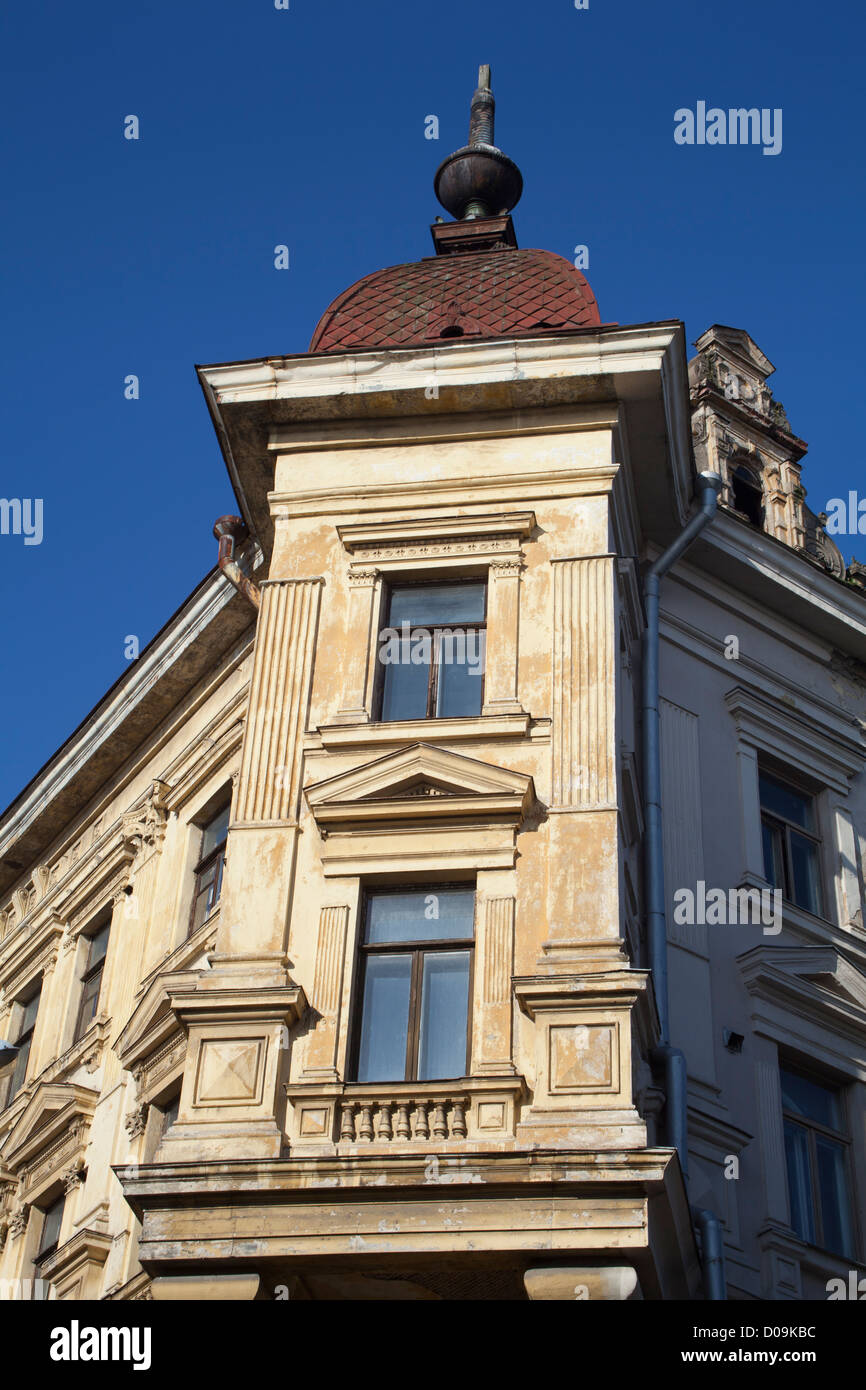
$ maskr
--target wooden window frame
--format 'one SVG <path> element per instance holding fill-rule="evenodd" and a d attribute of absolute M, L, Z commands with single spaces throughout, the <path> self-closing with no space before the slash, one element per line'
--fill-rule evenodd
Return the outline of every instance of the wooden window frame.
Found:
<path fill-rule="evenodd" d="M 384 720 L 383 713 L 385 678 L 385 665 L 378 658 L 382 632 L 390 628 L 390 607 L 393 588 L 432 588 L 459 585 L 484 585 L 484 619 L 463 624 L 411 625 L 409 631 L 410 644 L 415 632 L 430 633 L 433 638 L 433 652 L 428 676 L 427 707 L 425 715 L 413 716 L 417 719 L 434 720 L 441 718 L 479 718 L 484 706 L 486 673 L 482 672 L 480 679 L 480 700 L 478 714 L 463 716 L 444 716 L 436 713 L 439 687 L 439 646 L 441 633 L 457 628 L 466 634 L 477 633 L 487 634 L 490 584 L 489 574 L 486 570 L 483 575 L 461 575 L 418 579 L 388 576 L 382 585 L 381 615 L 376 634 L 376 669 L 373 697 L 373 722 L 386 723 L 406 722 L 399 720 Z"/>
<path fill-rule="evenodd" d="M 194 883 L 189 918 L 187 936 L 191 936 L 199 927 L 204 925 L 219 905 L 221 895 L 227 845 L 228 827 L 227 823 L 226 834 L 222 841 L 205 857 L 199 859 L 194 868 Z M 201 877 L 215 864 L 217 864 L 217 872 L 213 881 L 216 885 L 216 892 L 207 911 L 197 927 L 195 923 L 196 910 L 202 891 L 199 887 Z M 226 810 L 231 808 L 230 796 L 204 823 L 197 826 L 203 839 L 208 826 Z"/>
<path fill-rule="evenodd" d="M 33 1257 L 33 1264 L 38 1273 L 42 1264 L 59 1248 L 63 1219 L 65 1215 L 66 1194 L 62 1193 L 55 1201 L 50 1203 L 48 1207 L 42 1210 L 43 1221 L 37 1249 Z M 56 1238 L 50 1246 L 43 1245 L 45 1227 L 48 1217 L 57 1205 L 61 1207 L 60 1222 Z"/>
<path fill-rule="evenodd" d="M 850 1127 L 848 1123 L 848 1113 L 846 1088 L 827 1081 L 824 1077 L 812 1074 L 782 1060 L 780 1064 L 780 1082 L 782 1072 L 801 1077 L 837 1097 L 840 1111 L 840 1122 L 846 1127 L 842 1130 L 835 1130 L 814 1119 L 795 1114 L 787 1110 L 782 1096 L 783 1127 L 786 1122 L 806 1131 L 808 1146 L 809 1180 L 812 1216 L 815 1228 L 815 1239 L 812 1243 L 803 1236 L 798 1237 L 814 1248 L 825 1250 L 841 1259 L 857 1259 L 856 1251 L 859 1243 L 853 1194 Z M 816 1135 L 823 1136 L 842 1148 L 845 1180 L 844 1190 L 841 1195 L 847 1202 L 853 1249 L 847 1254 L 830 1250 L 824 1243 L 824 1219 L 819 1186 L 816 1141 Z M 791 1197 L 788 1189 L 789 1209 Z M 788 1184 L 786 1164 L 786 1186 Z"/>
<path fill-rule="evenodd" d="M 15 1081 L 19 1059 L 16 1057 L 16 1066 L 9 1078 L 3 1102 L 3 1108 L 8 1107 L 26 1083 L 32 1041 L 38 1018 L 43 982 L 40 975 L 38 986 L 25 998 L 20 998 L 15 1001 L 17 1005 L 25 1011 L 35 998 L 39 1000 L 37 1004 L 37 1011 L 32 1023 L 28 1028 L 19 1033 L 15 1040 L 15 1046 L 20 1050 L 25 1043 L 29 1044 L 23 1072 L 16 1087 Z"/>
<path fill-rule="evenodd" d="M 87 963 L 80 977 L 81 990 L 74 1034 L 73 1042 L 79 1042 L 97 1015 L 102 985 L 102 980 L 111 937 L 111 919 L 109 918 L 96 926 L 94 930 L 86 935 L 88 946 Z M 83 1025 L 85 1005 L 88 1001 L 88 986 L 94 979 L 98 979 L 98 988 L 95 996 L 96 1006 L 85 1027 Z M 108 933 L 105 952 L 97 962 L 91 964 L 91 959 L 94 941 L 107 927 Z"/>
<path fill-rule="evenodd" d="M 782 853 L 783 883 L 774 887 L 781 889 L 783 900 L 804 911 L 822 917 L 825 911 L 825 886 L 823 880 L 823 841 L 820 835 L 766 808 L 761 797 L 760 780 L 764 775 L 811 803 L 814 824 L 819 824 L 817 800 L 813 791 L 784 774 L 780 774 L 758 761 L 758 781 L 759 811 L 762 830 L 765 824 L 773 830 L 780 832 L 782 839 Z M 797 901 L 794 895 L 794 882 L 790 838 L 792 830 L 812 843 L 816 848 L 817 871 L 817 911 Z M 763 843 L 761 850 L 763 857 Z"/>
<path fill-rule="evenodd" d="M 371 885 L 362 889 L 360 904 L 360 929 L 355 963 L 354 1004 L 351 1013 L 351 1045 L 349 1057 L 349 1075 L 355 1085 L 379 1084 L 357 1081 L 362 1035 L 366 961 L 370 955 L 406 954 L 413 956 L 410 980 L 406 1057 L 403 1077 L 389 1079 L 393 1084 L 414 1083 L 422 1086 L 440 1084 L 436 1081 L 419 1081 L 417 1075 L 420 1044 L 421 1000 L 424 956 L 463 950 L 469 952 L 469 969 L 466 1038 L 465 1069 L 462 1078 L 442 1078 L 442 1082 L 462 1079 L 468 1076 L 472 1052 L 472 1008 L 476 951 L 475 914 L 477 891 L 475 883 L 465 881 L 437 882 L 423 884 Z M 446 889 L 472 890 L 473 896 L 472 936 L 429 941 L 366 943 L 371 898 L 390 893 L 417 892 L 419 896 Z"/>

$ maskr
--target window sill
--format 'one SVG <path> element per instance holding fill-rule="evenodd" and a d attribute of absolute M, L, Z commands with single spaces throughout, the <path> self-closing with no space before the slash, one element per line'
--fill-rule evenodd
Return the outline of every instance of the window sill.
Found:
<path fill-rule="evenodd" d="M 363 745 L 380 745 L 433 740 L 438 743 L 452 741 L 526 737 L 531 717 L 525 712 L 500 714 L 489 714 L 465 718 L 444 718 L 383 722 L 359 721 L 350 723 L 319 726 L 318 730 L 324 749 Z"/>

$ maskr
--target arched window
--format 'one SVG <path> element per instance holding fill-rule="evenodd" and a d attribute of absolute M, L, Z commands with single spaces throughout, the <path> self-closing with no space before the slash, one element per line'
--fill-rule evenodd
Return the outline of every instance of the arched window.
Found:
<path fill-rule="evenodd" d="M 745 515 L 754 525 L 762 527 L 764 520 L 763 491 L 759 476 L 746 464 L 738 464 L 731 475 L 732 497 L 732 504 L 735 509 Z"/>

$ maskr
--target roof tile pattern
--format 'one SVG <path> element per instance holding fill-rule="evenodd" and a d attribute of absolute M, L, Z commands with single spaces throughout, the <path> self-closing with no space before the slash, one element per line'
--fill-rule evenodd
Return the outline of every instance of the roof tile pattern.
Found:
<path fill-rule="evenodd" d="M 310 345 L 311 353 L 431 345 L 442 340 L 466 337 L 507 337 L 518 334 L 598 326 L 601 320 L 595 297 L 585 277 L 565 258 L 544 250 L 497 249 L 490 252 L 434 257 L 377 271 L 361 279 L 336 298 L 321 318 Z"/>

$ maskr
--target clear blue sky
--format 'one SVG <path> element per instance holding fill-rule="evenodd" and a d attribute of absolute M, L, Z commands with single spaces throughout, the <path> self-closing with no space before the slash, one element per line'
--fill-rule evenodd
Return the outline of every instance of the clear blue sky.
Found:
<path fill-rule="evenodd" d="M 811 449 L 804 476 L 813 508 L 862 481 L 860 442 L 863 294 L 863 11 L 850 4 L 731 0 L 724 5 L 597 0 L 578 12 L 571 0 L 436 0 L 292 0 L 286 12 L 267 0 L 171 0 L 10 5 L 2 21 L 3 213 L 2 497 L 44 498 L 44 539 L 38 547 L 0 535 L 5 678 L 0 689 L 0 806 L 6 806 L 124 669 L 123 638 L 136 633 L 143 647 L 215 561 L 212 520 L 236 507 L 192 364 L 304 351 L 321 312 L 338 292 L 372 269 L 430 254 L 429 224 L 438 212 L 431 181 L 439 160 L 463 142 L 479 62 L 492 63 L 499 145 L 522 166 L 526 190 L 514 216 L 520 243 L 572 255 L 576 243 L 590 247 L 589 277 L 606 322 L 683 318 L 690 342 L 713 321 L 746 328 L 778 368 L 771 384 Z M 699 102 L 783 109 L 783 153 L 767 158 L 759 148 L 679 147 L 673 142 L 674 110 Z M 140 376 L 141 398 L 126 402 L 122 383 L 130 372 Z M 123 139 L 123 119 L 133 113 L 141 120 L 138 143 Z M 290 246 L 291 270 L 274 270 L 273 247 Z M 424 139 L 424 119 L 439 116 L 440 141 Z M 846 558 L 865 544 L 842 537 Z"/>

